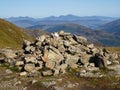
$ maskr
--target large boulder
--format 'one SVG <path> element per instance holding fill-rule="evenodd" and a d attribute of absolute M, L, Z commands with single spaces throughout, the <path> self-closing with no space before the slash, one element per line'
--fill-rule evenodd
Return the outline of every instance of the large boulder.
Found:
<path fill-rule="evenodd" d="M 93 59 L 94 59 L 93 62 L 94 62 L 96 67 L 98 67 L 102 68 L 106 67 L 106 60 L 103 55 L 99 54 L 101 53 L 96 53 Z"/>

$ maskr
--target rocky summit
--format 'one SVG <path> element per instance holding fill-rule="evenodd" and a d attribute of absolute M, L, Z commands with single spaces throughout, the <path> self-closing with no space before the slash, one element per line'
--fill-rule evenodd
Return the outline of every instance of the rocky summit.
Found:
<path fill-rule="evenodd" d="M 120 57 L 117 54 L 109 52 L 107 49 L 103 48 L 95 47 L 94 44 L 88 42 L 86 38 L 82 36 L 74 35 L 73 35 L 70 33 L 65 32 L 62 30 L 59 32 L 52 33 L 49 35 L 42 35 L 37 38 L 36 39 L 34 42 L 29 42 L 31 41 L 24 40 L 23 46 L 23 50 L 16 51 L 5 49 L 4 49 L 0 52 L 1 54 L 0 62 L 3 63 L 8 63 L 10 67 L 11 66 L 19 68 L 20 72 L 20 76 L 37 76 L 41 74 L 43 76 L 49 76 L 54 75 L 54 76 L 65 73 L 71 69 L 75 70 L 79 69 L 78 73 L 76 73 L 77 76 L 94 77 L 101 77 L 101 74 L 99 73 L 93 73 L 93 71 L 100 71 L 98 70 L 102 68 L 106 68 L 110 65 L 115 64 L 113 63 L 119 64 L 119 62 L 117 59 Z"/>

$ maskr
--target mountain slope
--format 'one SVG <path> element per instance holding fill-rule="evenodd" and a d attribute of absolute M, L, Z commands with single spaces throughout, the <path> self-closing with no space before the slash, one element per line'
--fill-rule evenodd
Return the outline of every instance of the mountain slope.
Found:
<path fill-rule="evenodd" d="M 60 30 L 64 30 L 65 32 L 69 32 L 73 34 L 77 34 L 87 37 L 89 41 L 97 43 L 99 43 L 110 46 L 120 46 L 120 39 L 119 41 L 120 37 L 106 32 L 104 31 L 97 30 L 93 30 L 84 26 L 77 24 L 60 24 L 62 25 L 57 25 L 53 27 L 47 29 L 46 31 L 51 32 L 58 32 Z"/>
<path fill-rule="evenodd" d="M 23 40 L 24 39 L 31 40 L 31 39 L 23 30 L 11 23 L 2 19 L 0 19 L 0 48 L 4 48 L 9 47 L 16 49 L 14 48 L 20 48 L 22 44 Z"/>
<path fill-rule="evenodd" d="M 106 31 L 112 33 L 120 35 L 120 19 L 113 21 L 104 25 L 101 26 L 97 29 L 101 29 Z"/>

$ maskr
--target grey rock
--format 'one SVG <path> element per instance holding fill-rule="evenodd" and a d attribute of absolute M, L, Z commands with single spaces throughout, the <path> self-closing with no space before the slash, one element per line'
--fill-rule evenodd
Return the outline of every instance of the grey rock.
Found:
<path fill-rule="evenodd" d="M 27 40 L 23 40 L 23 45 L 28 46 L 32 43 L 31 42 Z"/>
<path fill-rule="evenodd" d="M 112 63 L 116 64 L 120 64 L 120 62 L 118 60 L 114 60 Z"/>
<path fill-rule="evenodd" d="M 63 31 L 65 30 L 61 30 L 59 33 L 59 35 L 63 36 L 72 35 L 69 33 Z"/>
<path fill-rule="evenodd" d="M 61 30 L 59 33 L 59 35 L 64 35 L 65 34 L 64 30 Z"/>
<path fill-rule="evenodd" d="M 107 60 L 107 65 L 111 65 L 113 63 L 111 61 Z"/>
<path fill-rule="evenodd" d="M 58 62 L 64 59 L 62 55 L 62 54 L 59 53 L 59 52 L 51 50 L 49 50 L 48 55 L 48 59 L 52 61 L 57 61 Z"/>
<path fill-rule="evenodd" d="M 74 63 L 69 63 L 69 67 L 72 67 L 70 68 L 75 69 L 79 67 L 79 65 Z"/>
<path fill-rule="evenodd" d="M 94 44 L 88 44 L 87 47 L 91 49 L 94 48 Z"/>
<path fill-rule="evenodd" d="M 46 62 L 45 67 L 50 68 L 48 69 L 53 69 L 55 67 L 56 63 L 55 61 L 50 60 Z"/>
<path fill-rule="evenodd" d="M 36 45 L 39 47 L 41 47 L 42 43 L 40 42 L 36 42 Z"/>
<path fill-rule="evenodd" d="M 15 86 L 19 85 L 23 82 L 20 81 L 17 81 L 14 85 Z"/>
<path fill-rule="evenodd" d="M 20 66 L 24 65 L 24 61 L 16 61 L 15 67 L 16 66 Z"/>
<path fill-rule="evenodd" d="M 26 46 L 25 49 L 25 51 L 30 52 L 31 48 L 31 46 Z"/>
<path fill-rule="evenodd" d="M 95 64 L 93 63 L 89 63 L 88 67 L 95 67 Z"/>
<path fill-rule="evenodd" d="M 25 58 L 24 58 L 26 63 L 36 63 L 37 61 L 35 57 L 31 55 L 26 55 Z"/>
<path fill-rule="evenodd" d="M 44 62 L 47 62 L 49 60 L 48 55 L 48 51 L 46 47 L 44 50 L 43 57 L 42 58 Z"/>
<path fill-rule="evenodd" d="M 81 53 L 80 61 L 84 64 L 90 63 L 89 62 L 89 61 L 92 55 L 87 54 L 84 52 L 85 53 Z"/>
<path fill-rule="evenodd" d="M 66 74 L 66 70 L 68 66 L 68 64 L 63 64 L 61 65 L 60 66 L 60 72 L 64 74 L 65 72 Z"/>
<path fill-rule="evenodd" d="M 62 54 L 59 52 L 59 50 L 51 46 L 49 48 L 57 54 L 62 57 L 61 59 L 63 59 Z"/>
<path fill-rule="evenodd" d="M 59 67 L 54 69 L 53 70 L 54 74 L 53 75 L 55 76 L 60 74 L 60 68 Z"/>
<path fill-rule="evenodd" d="M 77 83 L 71 84 L 73 83 L 68 83 L 67 88 L 74 88 L 78 86 L 80 85 Z"/>
<path fill-rule="evenodd" d="M 32 46 L 31 45 L 31 50 L 30 48 L 31 52 L 34 52 L 36 48 Z"/>
<path fill-rule="evenodd" d="M 78 44 L 73 38 L 71 35 L 67 35 L 69 36 L 66 36 L 67 40 L 69 40 L 70 44 L 73 45 L 77 45 Z"/>
<path fill-rule="evenodd" d="M 89 71 L 98 71 L 100 69 L 97 67 L 91 67 L 86 69 Z"/>
<path fill-rule="evenodd" d="M 34 83 L 38 82 L 38 80 L 34 80 L 36 79 L 32 80 L 32 84 L 36 84 Z"/>
<path fill-rule="evenodd" d="M 20 76 L 27 76 L 27 72 L 25 71 L 23 72 L 22 73 L 21 71 Z"/>
<path fill-rule="evenodd" d="M 80 72 L 76 74 L 78 77 L 101 77 L 101 74 L 97 73 L 96 74 L 91 72 L 88 72 L 84 73 Z"/>
<path fill-rule="evenodd" d="M 76 54 L 76 53 L 78 49 L 79 48 L 77 48 L 73 46 L 69 46 L 68 51 L 72 54 Z"/>
<path fill-rule="evenodd" d="M 25 64 L 24 69 L 28 72 L 30 72 L 35 69 L 35 65 L 33 64 Z"/>
<path fill-rule="evenodd" d="M 65 90 L 65 88 L 63 87 L 57 86 L 53 86 L 53 90 Z"/>
<path fill-rule="evenodd" d="M 64 54 L 64 53 L 66 49 L 65 50 L 64 45 L 63 47 L 62 45 L 58 47 L 59 52 L 63 54 Z"/>
<path fill-rule="evenodd" d="M 46 38 L 46 36 L 44 35 L 42 35 L 37 38 L 35 39 L 39 42 L 43 42 Z"/>
<path fill-rule="evenodd" d="M 37 67 L 36 65 L 35 70 L 37 70 L 37 71 L 43 68 L 43 61 L 37 61 Z"/>
<path fill-rule="evenodd" d="M 42 75 L 45 76 L 49 76 L 53 75 L 53 74 L 52 70 L 48 70 L 46 71 L 42 71 Z"/>
<path fill-rule="evenodd" d="M 75 56 L 68 54 L 66 56 L 66 62 L 69 66 L 70 63 L 72 63 L 76 64 L 78 62 L 79 58 L 78 56 Z"/>
<path fill-rule="evenodd" d="M 29 77 L 38 77 L 39 75 L 39 71 L 35 71 L 37 70 L 35 69 L 33 70 L 26 75 Z"/>
<path fill-rule="evenodd" d="M 105 60 L 103 56 L 101 54 L 97 53 L 96 52 L 94 59 L 95 66 L 98 67 L 102 68 L 106 66 Z"/>
<path fill-rule="evenodd" d="M 63 42 L 64 46 L 69 47 L 70 46 L 70 42 L 69 41 L 65 41 Z"/>
<path fill-rule="evenodd" d="M 2 52 L 2 55 L 3 53 L 6 58 L 11 58 L 12 59 L 16 57 L 17 55 L 16 56 L 16 51 L 14 51 L 10 49 L 4 49 L 0 52 Z"/>
<path fill-rule="evenodd" d="M 87 39 L 85 37 L 81 36 L 74 35 L 74 38 L 78 43 L 83 44 L 87 42 Z"/>
<path fill-rule="evenodd" d="M 49 81 L 47 82 L 42 82 L 43 86 L 45 86 L 47 88 L 56 84 L 56 82 L 54 81 L 50 81 L 52 82 Z"/>
<path fill-rule="evenodd" d="M 56 38 L 50 38 L 49 40 L 49 44 L 54 47 L 56 47 L 60 46 L 59 40 Z"/>
<path fill-rule="evenodd" d="M 6 72 L 8 74 L 12 74 L 13 73 L 10 69 L 6 69 L 5 73 Z"/>
<path fill-rule="evenodd" d="M 94 54 L 99 52 L 99 50 L 98 49 L 94 47 L 95 48 L 91 48 L 90 51 L 91 51 L 93 55 L 96 55 Z"/>
<path fill-rule="evenodd" d="M 80 73 L 84 73 L 84 74 L 88 71 L 84 69 L 80 71 Z"/>

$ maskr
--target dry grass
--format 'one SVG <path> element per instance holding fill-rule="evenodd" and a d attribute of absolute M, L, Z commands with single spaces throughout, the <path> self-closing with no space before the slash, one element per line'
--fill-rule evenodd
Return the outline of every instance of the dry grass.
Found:
<path fill-rule="evenodd" d="M 23 39 L 30 40 L 31 40 L 31 37 L 30 37 L 20 28 L 9 22 L 2 19 L 0 19 L 0 49 L 10 47 L 14 49 L 18 49 L 22 47 Z"/>
<path fill-rule="evenodd" d="M 116 53 L 118 53 L 120 56 L 120 47 L 105 47 L 110 51 Z"/>

